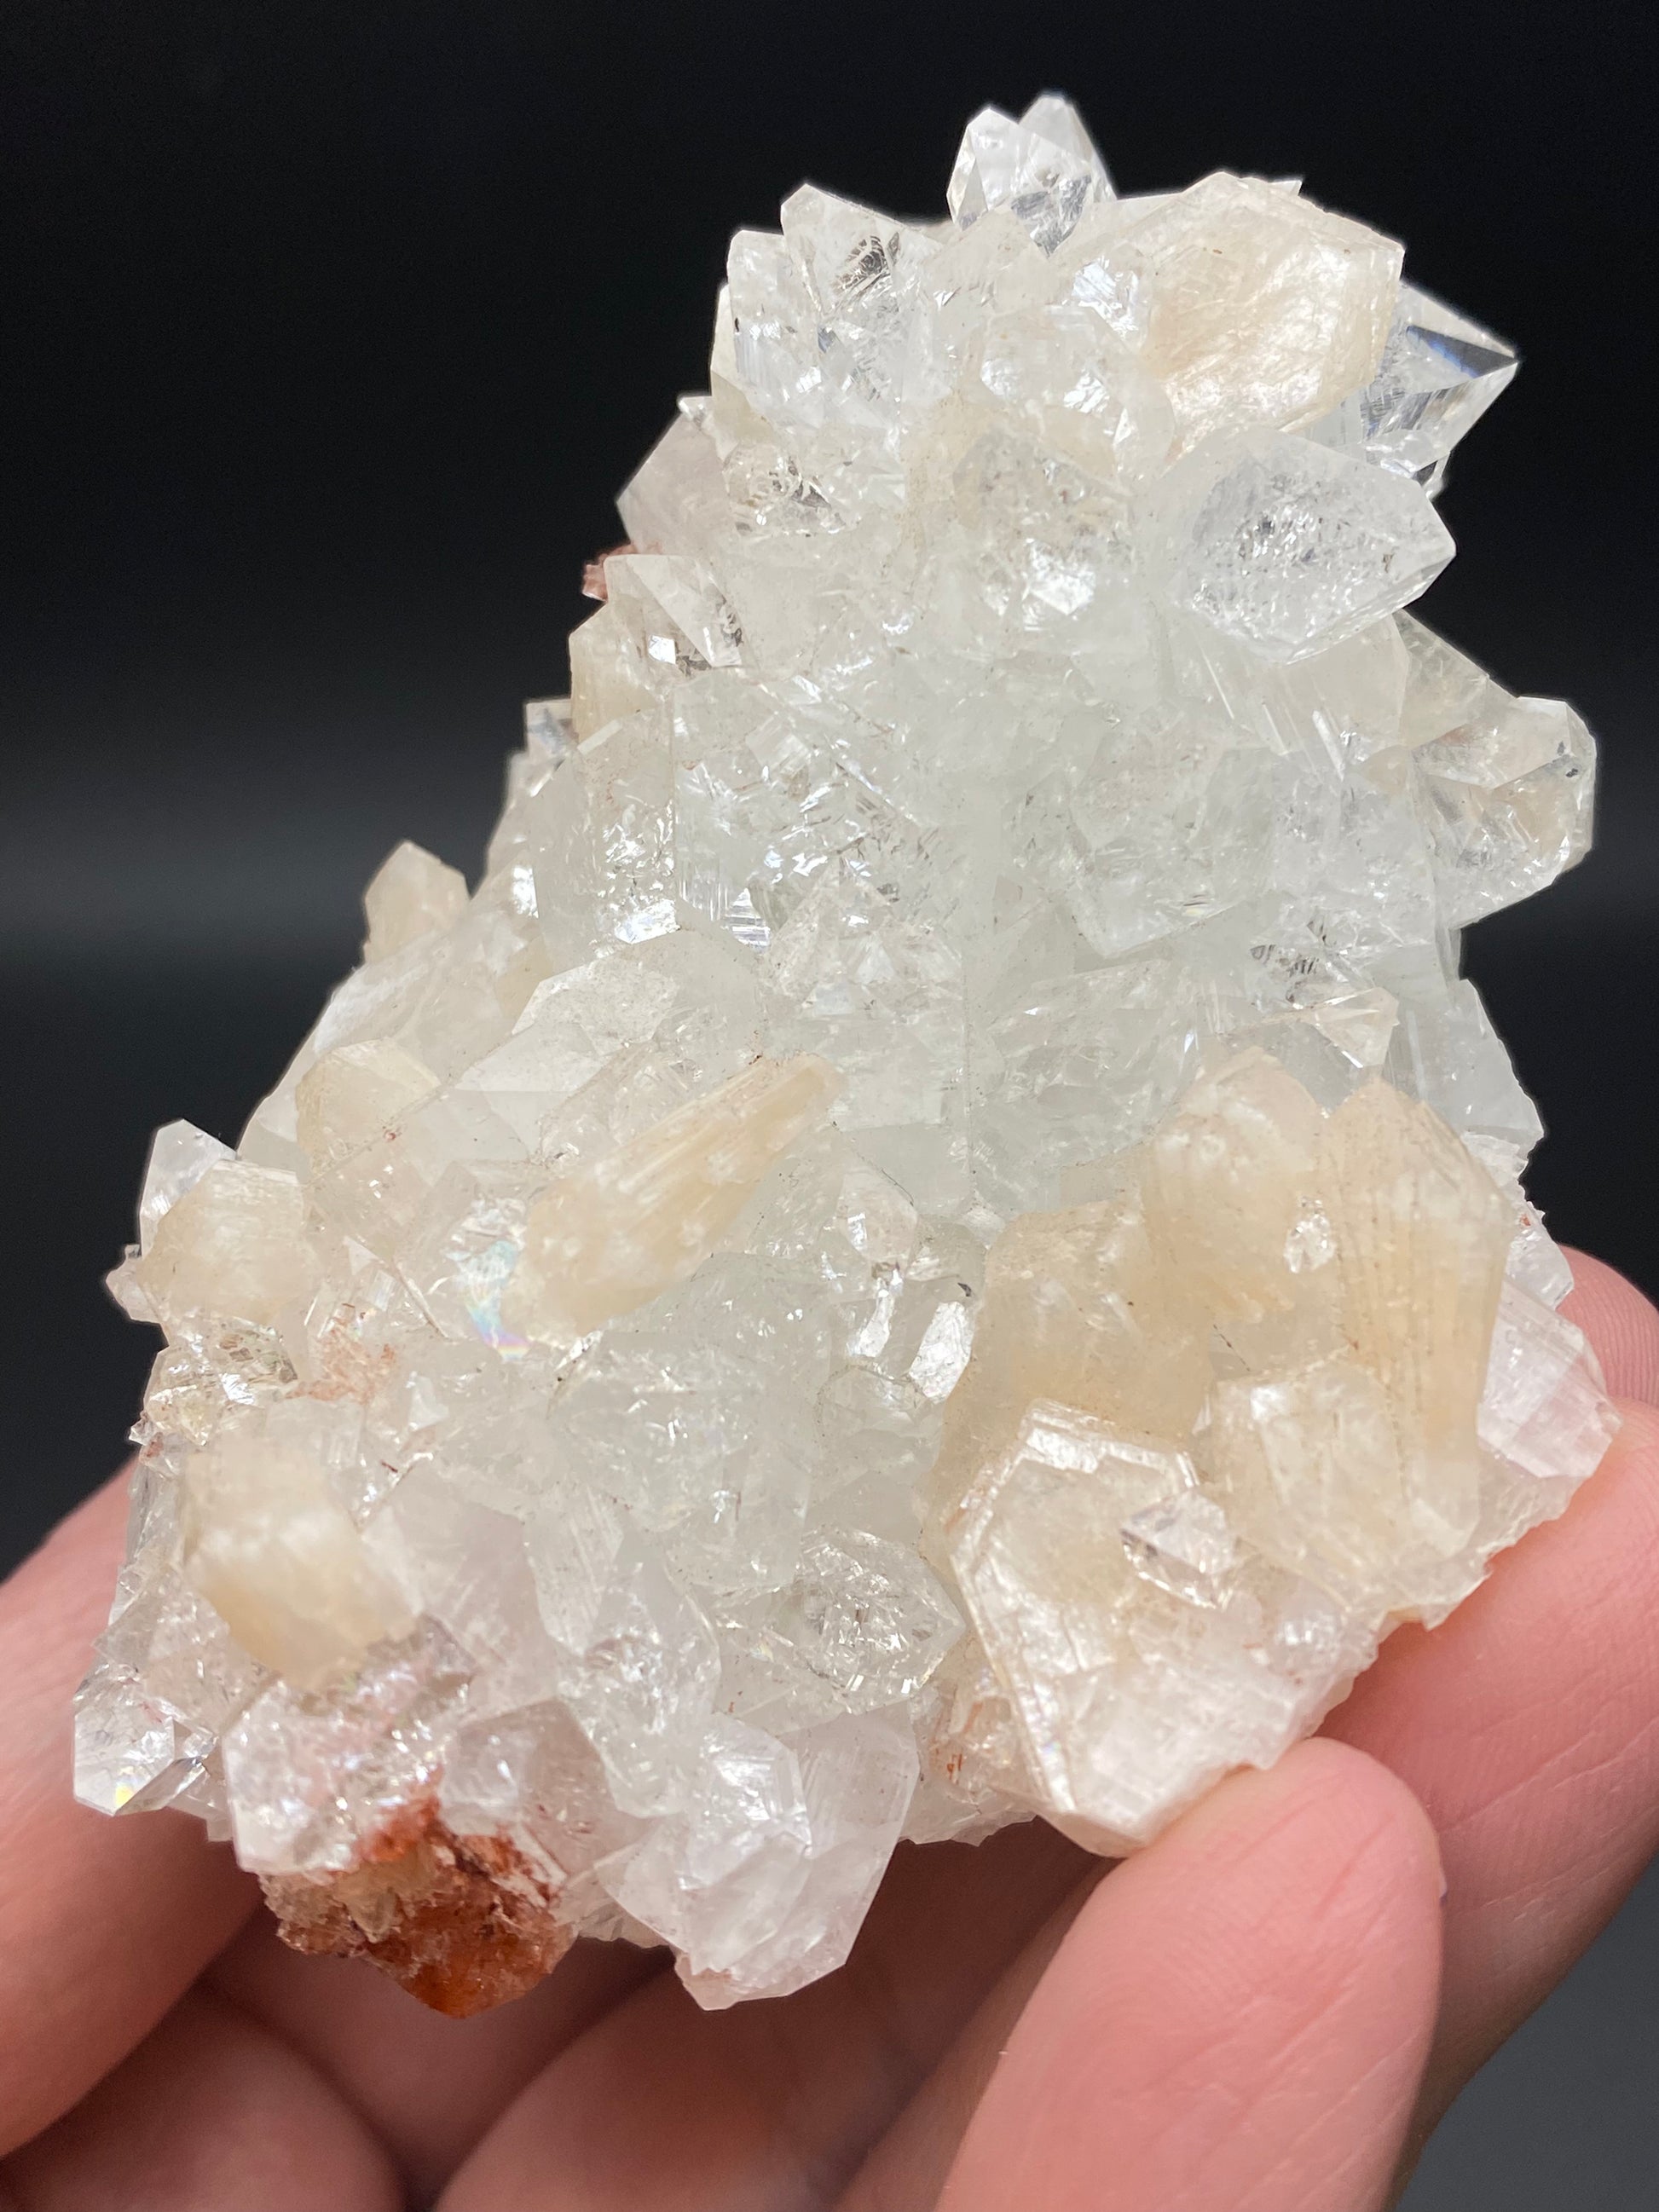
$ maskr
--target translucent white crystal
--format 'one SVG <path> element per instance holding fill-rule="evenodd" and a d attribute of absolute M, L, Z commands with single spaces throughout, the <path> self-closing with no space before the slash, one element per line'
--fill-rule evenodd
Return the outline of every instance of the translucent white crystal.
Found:
<path fill-rule="evenodd" d="M 619 1551 L 598 1607 L 568 1701 L 604 1761 L 613 1799 L 623 1811 L 644 1816 L 665 1813 L 679 1803 L 697 1768 L 697 1747 L 720 1680 L 719 1649 L 708 1618 L 688 1594 L 675 1583 L 653 1547 L 631 1540 Z"/>
<path fill-rule="evenodd" d="M 1018 122 L 994 108 L 985 108 L 969 125 L 946 195 L 952 217 L 964 229 L 994 210 L 1007 208 L 1045 252 L 1052 252 L 1069 234 L 1093 200 L 1111 191 L 1104 167 L 1074 109 L 1052 94 L 1035 101 Z"/>
<path fill-rule="evenodd" d="M 150 1148 L 138 1210 L 139 1247 L 141 1254 L 149 1254 L 159 1221 L 183 1195 L 195 1188 L 210 1166 L 234 1157 L 230 1147 L 182 1120 L 157 1129 Z"/>
<path fill-rule="evenodd" d="M 446 1823 L 456 1835 L 484 1836 L 509 1831 L 536 1869 L 560 1894 L 560 1909 L 575 1922 L 596 1913 L 602 1921 L 615 1917 L 611 1900 L 599 1887 L 594 1870 L 598 1864 L 639 1838 L 641 1824 L 616 1807 L 594 1748 L 566 1705 L 553 1699 L 524 1705 L 503 1716 L 465 1721 L 450 1738 L 442 1778 L 441 1804 Z"/>
<path fill-rule="evenodd" d="M 1121 1533 L 1126 1552 L 1136 1572 L 1171 1595 L 1195 1604 L 1216 1606 L 1224 1602 L 1226 1587 L 1238 1556 L 1237 1542 L 1223 1510 L 1213 1499 L 1199 1494 L 1194 1486 L 1133 1513 L 1122 1524 Z"/>
<path fill-rule="evenodd" d="M 469 1670 L 463 1656 L 436 1624 L 425 1624 L 410 1636 L 380 1646 L 319 1695 L 278 1680 L 255 1699 L 226 1732 L 222 1747 L 238 1859 L 258 1873 L 274 1875 L 348 1869 L 367 1847 L 379 1846 L 439 1783 L 448 1741 L 462 1712 Z"/>
<path fill-rule="evenodd" d="M 1480 1440 L 1486 1449 L 1545 1480 L 1559 1478 L 1579 1480 L 1594 1470 L 1615 1431 L 1599 1368 L 1580 1331 L 1511 1283 L 1505 1283 L 1500 1303 L 1479 1419 Z"/>
<path fill-rule="evenodd" d="M 1459 927 L 1541 889 L 1589 850 L 1594 792 L 1594 746 L 1583 720 L 1564 702 L 1538 699 L 1508 700 L 1495 685 L 1487 685 L 1484 714 L 1421 744 L 1412 756 L 1431 820 L 1431 849 L 1443 919 Z"/>
<path fill-rule="evenodd" d="M 1246 640 L 1270 659 L 1293 660 L 1352 636 L 1419 594 L 1453 555 L 1453 542 L 1420 489 L 1304 440 L 1257 433 L 1216 447 L 1206 447 L 1171 472 L 1163 489 L 1171 597 L 1226 633 Z"/>
<path fill-rule="evenodd" d="M 385 1136 L 405 1109 L 438 1088 L 437 1077 L 392 1038 L 381 1038 L 340 1047 L 323 1056 L 298 1085 L 295 1094 L 296 1134 L 314 1175 L 319 1175 L 378 1136 Z"/>
<path fill-rule="evenodd" d="M 295 1176 L 231 1158 L 216 1161 L 161 1214 L 133 1274 L 155 1314 L 167 1324 L 180 1325 L 196 1315 L 268 1324 L 288 1304 L 308 1296 L 319 1281 L 319 1261 L 307 1231 L 306 1195 Z"/>
<path fill-rule="evenodd" d="M 404 842 L 394 849 L 369 885 L 363 900 L 369 930 L 364 950 L 365 961 L 374 962 L 396 952 L 429 931 L 448 927 L 458 920 L 466 904 L 467 889 L 463 874 L 412 842 Z"/>
<path fill-rule="evenodd" d="M 214 1608 L 151 1554 L 147 1577 L 118 1610 L 98 1644 L 98 1662 L 77 1694 L 75 1728 L 75 1788 L 80 1799 L 110 1813 L 198 1800 L 216 1832 L 223 1814 L 217 1746 L 222 1731 L 269 1678 L 264 1668 L 235 1639 Z"/>
<path fill-rule="evenodd" d="M 1172 1800 L 1185 1802 L 1238 1755 L 1268 1760 L 1325 1702 L 1345 1656 L 1334 1607 L 1328 1649 L 1308 1650 L 1298 1586 L 1265 1570 L 1223 1595 L 1204 1561 L 1234 1555 L 1218 1507 L 1185 1572 L 1146 1573 L 1146 1560 L 1170 1557 L 1144 1533 L 1146 1514 L 1192 1481 L 1186 1460 L 1084 1414 L 1040 1401 L 1028 1410 L 1013 1443 L 963 1500 L 951 1537 L 951 1564 L 994 1670 L 1012 1697 L 1023 1747 L 1046 1807 L 1072 1832 L 1109 1850 L 1146 1841 Z M 1224 1711 L 1231 1758 L 1218 1753 L 1215 1718 Z M 1173 1675 L 1182 1687 L 1177 1701 L 1164 1687 Z"/>
<path fill-rule="evenodd" d="M 861 1530 L 834 1534 L 815 1532 L 802 1545 L 792 1582 L 764 1604 L 726 1613 L 724 1625 L 728 1649 L 740 1656 L 727 1674 L 746 1682 L 743 1709 L 799 1723 L 902 1705 L 928 1680 L 961 1632 L 961 1618 L 915 1549 Z"/>
<path fill-rule="evenodd" d="M 1230 1767 L 1269 1762 L 1318 1721 L 1400 1620 L 1438 1620 L 1594 1470 L 1616 1422 L 1583 1338 L 1555 1311 L 1571 1279 L 1520 1181 L 1540 1123 L 1456 957 L 1460 928 L 1551 882 L 1589 843 L 1595 751 L 1570 708 L 1510 696 L 1403 611 L 1452 552 L 1431 503 L 1450 449 L 1514 370 L 1502 343 L 1401 281 L 1398 246 L 1284 183 L 1216 174 L 1181 192 L 1120 200 L 1077 112 L 1054 94 L 969 123 L 940 223 L 906 222 L 808 185 L 731 246 L 708 370 L 619 498 L 627 541 L 590 563 L 568 699 L 532 701 L 480 884 L 403 844 L 368 888 L 365 951 L 232 1151 L 182 1122 L 158 1133 L 116 1296 L 167 1334 L 145 1393 L 127 1563 L 76 1714 L 76 1791 L 106 1813 L 173 1805 L 232 1838 L 299 1948 L 372 1958 L 425 2002 L 459 2013 L 523 1993 L 579 1935 L 667 1945 L 703 2005 L 792 1990 L 844 1960 L 897 1840 L 972 1839 L 1036 1813 L 1103 1851 L 1141 1844 Z"/>
<path fill-rule="evenodd" d="M 783 1742 L 730 1720 L 715 1720 L 700 1747 L 697 1784 L 684 1809 L 606 1874 L 617 1899 L 646 1927 L 662 1931 L 678 1951 L 680 1976 L 703 2005 L 717 2008 L 749 1996 L 787 1994 L 843 1961 L 899 1834 L 918 1776 L 915 1743 L 889 1712 L 830 1721 Z"/>
<path fill-rule="evenodd" d="M 1326 443 L 1356 450 L 1395 473 L 1412 476 L 1431 491 L 1439 489 L 1449 450 L 1512 380 L 1517 364 L 1514 349 L 1468 318 L 1413 285 L 1401 284 L 1376 375 L 1310 428 L 1310 434 Z"/>

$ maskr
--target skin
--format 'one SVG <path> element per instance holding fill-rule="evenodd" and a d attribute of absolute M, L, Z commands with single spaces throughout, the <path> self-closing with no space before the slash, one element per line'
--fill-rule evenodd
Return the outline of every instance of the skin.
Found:
<path fill-rule="evenodd" d="M 106 1821 L 69 1797 L 68 1702 L 106 1608 L 123 1534 L 118 1484 L 90 1500 L 0 1592 L 0 2212 L 1362 2212 L 1387 2203 L 1424 2136 L 1474 2070 L 1553 1987 L 1615 1911 L 1659 1840 L 1659 1316 L 1608 1268 L 1580 1258 L 1570 1310 L 1595 1341 L 1626 1421 L 1607 1462 L 1559 1522 L 1526 1538 L 1442 1629 L 1400 1632 L 1324 1732 L 1267 1772 L 1234 1775 L 1146 1852 L 1109 1872 L 1036 1822 L 980 1846 L 901 1850 L 848 1968 L 787 2001 L 701 2014 L 655 1954 L 583 1945 L 530 1997 L 465 2024 L 430 2015 L 362 1964 L 300 1959 L 277 1944 L 249 1881 L 181 1816 Z"/>

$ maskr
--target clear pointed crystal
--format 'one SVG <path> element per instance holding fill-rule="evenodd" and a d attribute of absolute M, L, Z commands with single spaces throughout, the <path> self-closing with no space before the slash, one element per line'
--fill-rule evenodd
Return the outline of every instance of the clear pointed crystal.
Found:
<path fill-rule="evenodd" d="M 1040 100 L 1018 122 L 994 107 L 982 110 L 967 127 L 947 193 L 950 211 L 959 228 L 965 229 L 990 212 L 1006 208 L 1026 229 L 1038 247 L 1050 253 L 1065 240 L 1095 200 L 1110 194 L 1110 185 L 1098 155 L 1067 104 L 1050 95 Z"/>
<path fill-rule="evenodd" d="M 1433 494 L 1440 489 L 1451 450 L 1510 382 L 1519 362 L 1510 345 L 1413 285 L 1403 284 L 1379 368 L 1374 380 L 1310 427 L 1308 435 L 1337 448 L 1356 451 L 1393 473 L 1411 477 Z"/>

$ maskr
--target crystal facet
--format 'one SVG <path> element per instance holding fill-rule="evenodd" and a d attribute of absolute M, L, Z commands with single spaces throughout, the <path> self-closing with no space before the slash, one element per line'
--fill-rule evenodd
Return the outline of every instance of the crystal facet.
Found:
<path fill-rule="evenodd" d="M 568 699 L 532 702 L 481 884 L 405 843 L 368 888 L 365 952 L 233 1150 L 181 1121 L 158 1132 L 117 1297 L 167 1334 L 143 1401 L 127 1564 L 76 1713 L 76 1790 L 108 1814 L 173 1805 L 233 1841 L 300 1949 L 371 1959 L 430 2005 L 462 2014 L 521 1993 L 581 1934 L 666 1945 L 703 2005 L 795 1990 L 844 1959 L 898 1840 L 974 1839 L 1036 1813 L 1101 1851 L 1142 1845 L 1231 1767 L 1270 1762 L 1322 1717 L 1400 1620 L 1438 1621 L 1595 1470 L 1617 1423 L 1583 1337 L 1555 1310 L 1571 1279 L 1519 1182 L 1540 1125 L 1455 956 L 1460 928 L 1544 886 L 1588 848 L 1595 748 L 1569 707 L 1511 696 L 1405 611 L 1453 551 L 1432 504 L 1450 448 L 1514 373 L 1503 343 L 1401 281 L 1398 246 L 1282 183 L 1220 174 L 1153 198 L 1121 198 L 1076 112 L 1048 94 L 1017 118 L 988 108 L 969 124 L 941 222 L 906 222 L 806 185 L 731 248 L 705 394 L 690 394 L 619 499 L 628 541 L 590 563 Z"/>

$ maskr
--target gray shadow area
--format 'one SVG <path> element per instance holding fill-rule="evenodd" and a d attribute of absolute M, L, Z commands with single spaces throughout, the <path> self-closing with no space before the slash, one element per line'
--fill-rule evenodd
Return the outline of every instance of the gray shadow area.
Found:
<path fill-rule="evenodd" d="M 1469 2085 L 1431 2141 L 1398 2212 L 1644 2212 L 1659 2205 L 1659 1861 L 1655 1862 L 1621 1911 L 1564 1984 Z"/>

